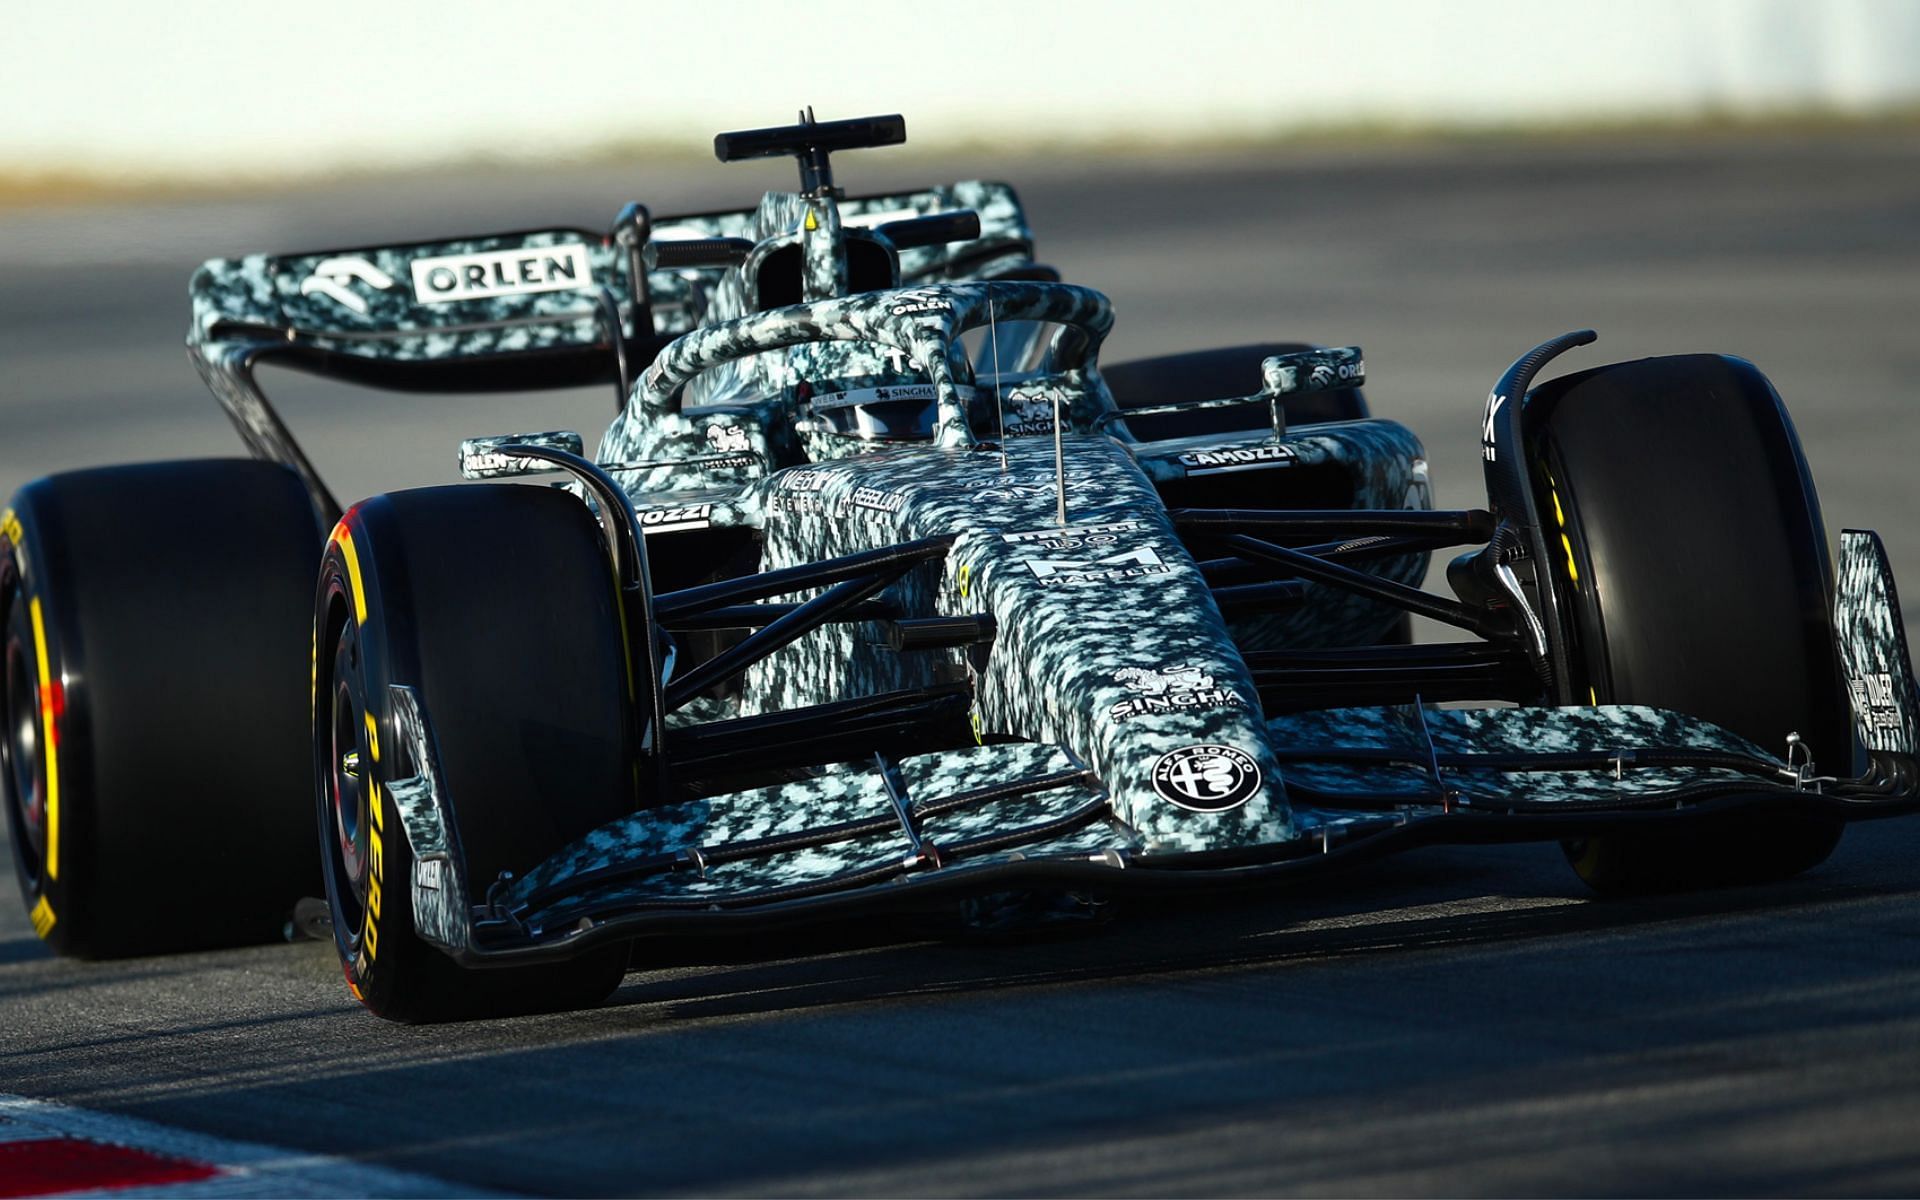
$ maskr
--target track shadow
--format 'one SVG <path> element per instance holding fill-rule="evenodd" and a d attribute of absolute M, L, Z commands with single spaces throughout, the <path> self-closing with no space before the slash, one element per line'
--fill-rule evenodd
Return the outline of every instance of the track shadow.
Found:
<path fill-rule="evenodd" d="M 1747 914 L 1783 913 L 1878 897 L 1920 894 L 1920 880 L 1894 862 L 1830 865 L 1786 884 L 1633 900 L 1591 900 L 1551 850 L 1550 871 L 1510 871 L 1505 889 L 1474 860 L 1496 855 L 1510 860 L 1541 847 L 1449 848 L 1358 868 L 1350 875 L 1303 890 L 1128 902 L 1104 924 L 1043 931 L 1026 939 L 931 943 L 924 929 L 902 922 L 696 943 L 682 941 L 636 946 L 635 971 L 607 1005 L 653 1022 L 772 1014 L 917 996 L 1071 984 L 1493 945 Z"/>
<path fill-rule="evenodd" d="M 33 937 L 13 937 L 0 940 L 0 966 L 21 963 L 48 960 L 54 957 L 43 941 Z"/>

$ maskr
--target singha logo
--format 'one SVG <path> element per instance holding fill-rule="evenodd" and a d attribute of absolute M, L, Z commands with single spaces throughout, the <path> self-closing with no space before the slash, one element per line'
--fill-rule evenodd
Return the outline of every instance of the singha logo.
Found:
<path fill-rule="evenodd" d="M 1054 431 L 1054 406 L 1051 398 L 1043 392 L 1016 390 L 1007 394 L 1002 402 L 1005 433 L 1010 437 L 1049 435 Z"/>
<path fill-rule="evenodd" d="M 704 431 L 712 452 L 721 454 L 747 452 L 751 450 L 750 440 L 746 432 L 737 425 L 716 425 L 708 425 Z"/>
<path fill-rule="evenodd" d="M 1115 672 L 1112 678 L 1137 693 L 1159 696 L 1172 692 L 1188 692 L 1214 688 L 1215 678 L 1197 666 L 1176 666 L 1155 670 L 1146 668 L 1128 667 Z"/>
<path fill-rule="evenodd" d="M 1107 713 L 1111 719 L 1122 722 L 1144 715 L 1169 712 L 1240 707 L 1241 701 L 1231 689 L 1219 687 L 1214 676 L 1196 664 L 1155 668 L 1123 667 L 1112 674 L 1113 680 L 1135 693 L 1135 697 L 1110 706 Z"/>

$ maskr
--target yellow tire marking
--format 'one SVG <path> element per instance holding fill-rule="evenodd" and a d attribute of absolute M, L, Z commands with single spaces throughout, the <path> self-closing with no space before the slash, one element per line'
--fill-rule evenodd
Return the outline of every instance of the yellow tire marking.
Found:
<path fill-rule="evenodd" d="M 1579 586 L 1579 578 L 1574 554 L 1566 528 L 1567 524 L 1562 504 L 1557 491 L 1557 485 L 1549 478 L 1549 487 L 1557 525 L 1561 531 L 1560 538 L 1564 550 L 1569 580 L 1577 590 Z"/>
<path fill-rule="evenodd" d="M 368 865 L 370 883 L 362 932 L 362 947 L 368 964 L 377 959 L 378 925 L 381 913 L 384 875 L 383 815 L 380 789 L 377 780 L 369 784 L 369 806 L 374 825 L 369 832 Z"/>
<path fill-rule="evenodd" d="M 1602 850 L 1601 838 L 1588 838 L 1578 859 L 1573 863 L 1576 873 L 1583 879 L 1589 879 L 1601 864 Z"/>
<path fill-rule="evenodd" d="M 335 526 L 331 539 L 341 547 L 343 559 L 346 565 L 356 621 L 365 623 L 368 615 L 364 593 L 361 570 L 351 532 L 344 520 Z"/>
<path fill-rule="evenodd" d="M 0 533 L 16 548 L 20 547 L 23 543 L 24 538 L 22 526 L 14 511 L 9 508 L 0 514 Z"/>
<path fill-rule="evenodd" d="M 47 793 L 45 805 L 47 835 L 46 868 L 49 879 L 57 879 L 59 872 L 60 826 L 57 733 L 54 720 L 52 682 L 41 601 L 36 595 L 30 601 L 30 616 L 34 634 L 43 735 L 45 769 Z"/>
<path fill-rule="evenodd" d="M 370 711 L 364 714 L 365 728 L 373 761 L 379 763 L 381 756 L 378 729 L 378 725 Z"/>
<path fill-rule="evenodd" d="M 46 896 L 42 895 L 30 911 L 30 920 L 36 935 L 44 940 L 58 920 Z"/>

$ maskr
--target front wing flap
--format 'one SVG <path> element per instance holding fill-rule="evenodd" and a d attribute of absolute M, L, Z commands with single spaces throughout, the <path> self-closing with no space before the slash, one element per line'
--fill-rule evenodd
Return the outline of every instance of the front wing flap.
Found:
<path fill-rule="evenodd" d="M 1297 878 L 1420 844 L 1563 838 L 1650 822 L 1686 820 L 1736 807 L 1815 808 L 1852 820 L 1912 811 L 1920 794 L 1920 705 L 1890 572 L 1877 536 L 1847 530 L 1841 543 L 1834 611 L 1840 658 L 1868 771 L 1855 779 L 1824 775 L 1789 743 L 1777 754 L 1686 714 L 1630 705 L 1448 709 L 1420 704 L 1293 713 L 1266 722 L 1293 812 L 1289 835 L 1264 843 L 1156 853 L 1114 813 L 1101 781 L 1064 746 L 1011 742 L 851 764 L 784 783 L 639 811 L 596 829 L 517 879 L 468 879 L 427 716 L 411 688 L 393 687 L 395 734 L 413 774 L 388 783 L 413 855 L 409 897 L 418 935 L 470 967 L 568 956 L 608 940 L 709 931 L 761 931 L 789 923 L 913 909 L 1023 891 L 1219 888 Z"/>
<path fill-rule="evenodd" d="M 759 932 L 785 924 L 950 906 L 959 900 L 1023 891 L 1187 890 L 1261 884 L 1313 874 L 1420 844 L 1566 838 L 1636 823 L 1682 819 L 1739 806 L 1818 807 L 1855 819 L 1911 809 L 1911 786 L 1872 798 L 1853 795 L 1704 722 L 1671 712 L 1628 706 L 1448 710 L 1405 706 L 1298 714 L 1270 722 L 1294 803 L 1294 836 L 1266 844 L 1167 854 L 1145 853 L 1140 837 L 1114 817 L 1099 783 L 1062 747 L 1027 743 L 1000 744 L 855 765 L 783 784 L 645 810 L 596 829 L 518 879 L 466 880 L 424 718 L 410 728 L 419 774 L 390 787 L 416 855 L 411 894 L 418 934 L 468 966 L 502 965 L 570 955 L 605 941 L 706 931 Z M 411 694 L 395 709 L 419 714 Z"/>

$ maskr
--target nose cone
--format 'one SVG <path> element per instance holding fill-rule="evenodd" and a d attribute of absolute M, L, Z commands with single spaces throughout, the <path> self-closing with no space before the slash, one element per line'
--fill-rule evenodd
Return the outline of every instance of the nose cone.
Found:
<path fill-rule="evenodd" d="M 969 601 L 994 613 L 1001 633 L 977 685 L 983 729 L 1066 746 L 1084 758 L 1106 784 L 1119 817 L 1143 835 L 1149 850 L 1191 851 L 1286 839 L 1292 832 L 1284 790 L 1251 678 L 1201 574 L 1142 479 L 1143 501 L 1115 506 L 1126 519 L 968 535 L 955 547 L 950 570 L 965 575 Z"/>
<path fill-rule="evenodd" d="M 999 631 L 988 652 L 969 656 L 980 733 L 1060 745 L 1092 769 L 1108 789 L 1116 816 L 1140 834 L 1146 849 L 1171 852 L 1222 849 L 1291 839 L 1293 823 L 1253 681 L 1197 565 L 1173 529 L 1159 495 L 1124 447 L 1106 437 L 1068 436 L 1063 443 L 1063 473 L 1056 470 L 1051 438 L 1009 437 L 1003 466 L 1000 453 L 909 451 L 867 456 L 786 473 L 772 481 L 765 551 L 768 565 L 786 565 L 928 537 L 958 535 L 939 574 L 902 586 L 901 601 L 917 612 L 992 615 Z M 817 648 L 768 665 L 749 692 L 837 698 L 932 682 L 903 672 L 930 665 L 824 630 Z M 1063 480 L 1068 522 L 1056 516 Z"/>

